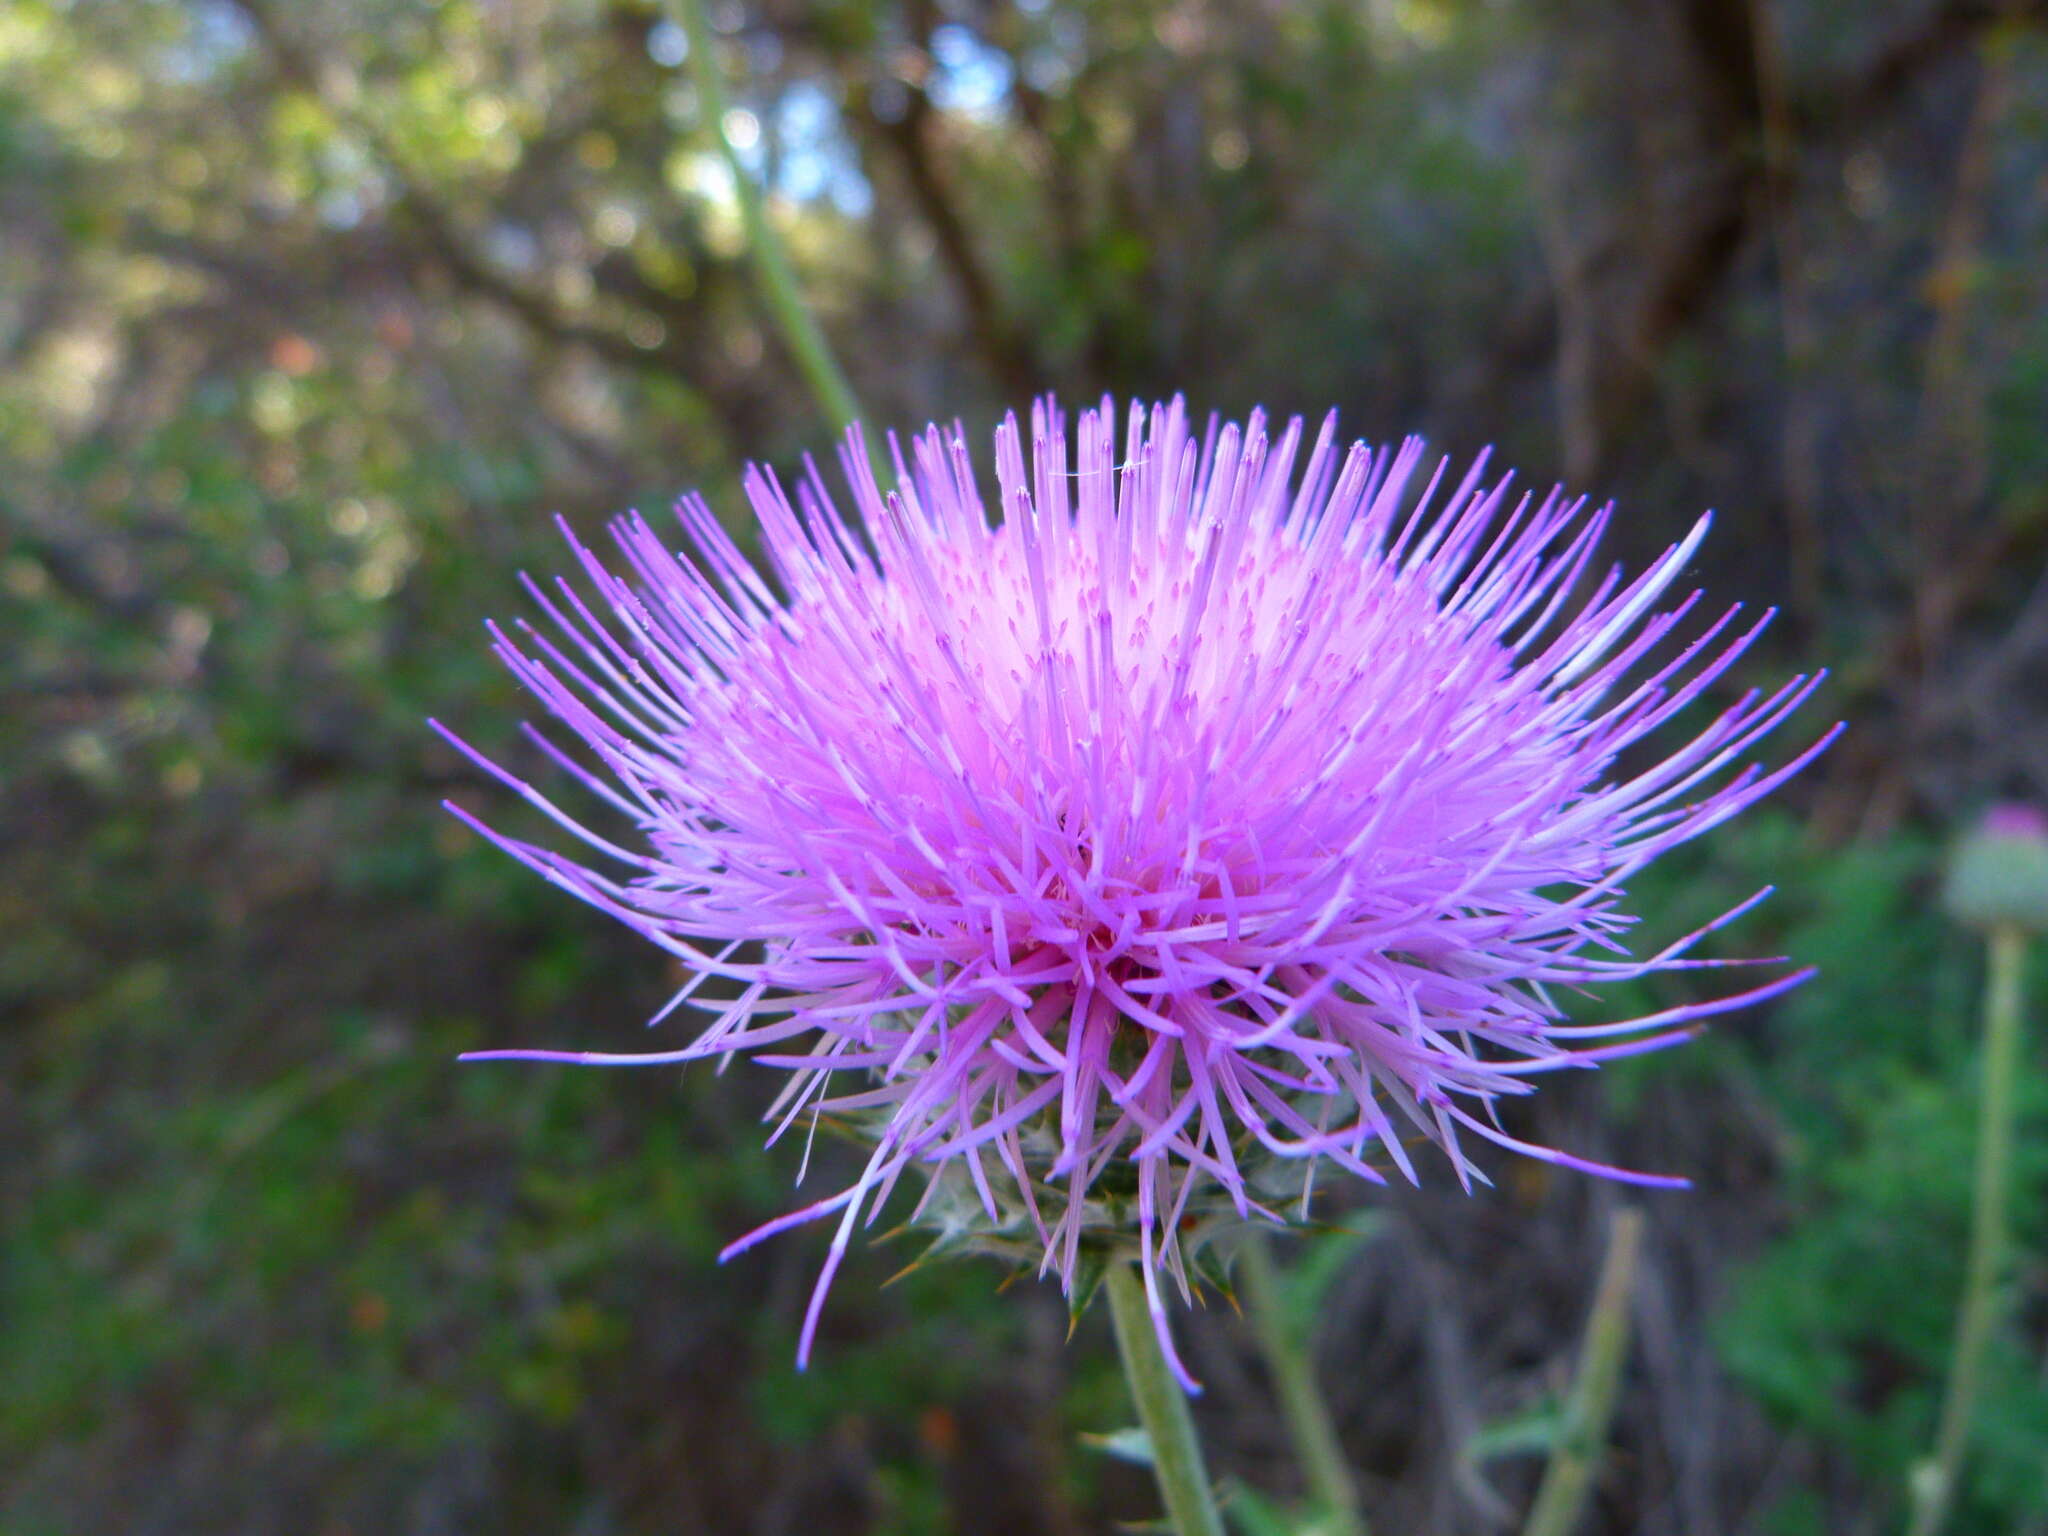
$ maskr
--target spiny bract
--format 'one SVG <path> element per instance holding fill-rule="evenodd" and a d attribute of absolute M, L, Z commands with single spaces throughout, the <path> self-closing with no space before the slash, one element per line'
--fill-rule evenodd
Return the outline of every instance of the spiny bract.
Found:
<path fill-rule="evenodd" d="M 695 555 L 677 552 L 636 514 L 612 527 L 632 577 L 617 576 L 570 536 L 596 604 L 567 582 L 530 592 L 558 633 L 494 631 L 498 654 L 603 768 L 548 753 L 633 830 L 611 838 L 586 828 L 500 768 L 476 759 L 595 850 L 591 864 L 481 829 L 517 857 L 678 957 L 693 977 L 674 1002 L 714 1016 L 691 1045 L 662 1053 L 477 1052 L 588 1063 L 675 1062 L 742 1051 L 791 1074 L 776 1117 L 850 1116 L 869 1129 L 873 1151 L 856 1183 L 735 1243 L 838 1211 L 838 1230 L 802 1329 L 801 1360 L 848 1237 L 912 1167 L 965 1174 L 992 1226 L 1023 1208 L 1043 1260 L 1069 1287 L 1108 1210 L 1137 1259 L 1170 1357 L 1160 1272 L 1188 1286 L 1180 1229 L 1205 1200 L 1276 1220 L 1247 1185 L 1249 1159 L 1327 1160 L 1366 1179 L 1418 1174 L 1404 1135 L 1433 1141 L 1469 1185 L 1471 1136 L 1553 1163 L 1658 1184 L 1507 1135 L 1494 1109 L 1539 1074 L 1674 1043 L 1702 1016 L 1772 995 L 1802 978 L 1614 1024 L 1566 1024 L 1549 991 L 1682 966 L 1697 934 L 1644 958 L 1623 947 L 1622 884 L 1634 870 L 1760 798 L 1827 743 L 1769 774 L 1742 758 L 1811 694 L 1818 677 L 1743 696 L 1661 760 L 1617 777 L 1616 756 L 1697 701 L 1757 636 L 1730 611 L 1668 661 L 1651 658 L 1699 595 L 1653 613 L 1705 535 L 1706 520 L 1635 579 L 1589 570 L 1608 511 L 1483 483 L 1483 456 L 1439 503 L 1443 467 L 1411 498 L 1423 446 L 1340 451 L 1328 418 L 1298 478 L 1299 420 L 1269 444 L 1259 416 L 1194 437 L 1178 402 L 1131 410 L 1119 452 L 1113 405 L 1081 413 L 1075 442 L 1050 401 L 1033 408 L 1029 465 L 1014 417 L 996 432 L 996 506 L 986 505 L 959 429 L 891 444 L 897 490 L 881 491 L 857 433 L 840 449 L 858 520 L 842 518 L 812 463 L 792 496 L 760 467 L 745 477 L 776 590 L 693 495 L 677 509 Z M 734 997 L 696 995 L 716 975 Z"/>

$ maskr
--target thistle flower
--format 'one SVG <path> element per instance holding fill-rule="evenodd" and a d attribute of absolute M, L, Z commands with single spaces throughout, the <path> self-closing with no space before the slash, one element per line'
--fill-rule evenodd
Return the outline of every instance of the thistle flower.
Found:
<path fill-rule="evenodd" d="M 836 1212 L 838 1226 L 801 1331 L 801 1364 L 840 1257 L 908 1171 L 975 1200 L 968 1227 L 1028 1231 L 1033 1253 L 1068 1286 L 1104 1242 L 1134 1255 L 1173 1368 L 1162 1275 L 1189 1291 L 1183 1228 L 1218 1202 L 1239 1219 L 1277 1220 L 1257 1168 L 1333 1165 L 1370 1181 L 1422 1175 L 1407 1140 L 1432 1144 L 1469 1189 L 1475 1138 L 1550 1163 L 1646 1185 L 1681 1185 L 1529 1143 L 1504 1129 L 1496 1110 L 1543 1075 L 1677 1043 L 1707 1016 L 1780 993 L 1805 976 L 1613 1023 L 1568 1023 L 1551 992 L 1688 966 L 1700 932 L 1642 958 L 1625 948 L 1624 882 L 1654 857 L 1732 816 L 1798 770 L 1833 734 L 1772 773 L 1742 759 L 1812 693 L 1819 676 L 1745 695 L 1658 762 L 1618 772 L 1618 756 L 1700 699 L 1764 628 L 1727 612 L 1672 658 L 1650 660 L 1699 597 L 1653 612 L 1700 545 L 1707 519 L 1636 578 L 1588 575 L 1609 510 L 1485 483 L 1483 456 L 1439 503 L 1444 466 L 1411 498 L 1424 445 L 1339 451 L 1332 414 L 1296 477 L 1300 420 L 1269 444 L 1261 415 L 1195 436 L 1180 401 L 1130 412 L 1119 453 L 1113 405 L 1081 413 L 1075 441 L 1050 401 L 1032 409 L 1030 463 L 1014 416 L 997 431 L 995 507 L 989 507 L 958 427 L 890 444 L 898 489 L 882 492 L 856 430 L 839 451 L 857 518 L 842 517 L 813 462 L 791 495 L 768 469 L 746 471 L 773 587 L 694 495 L 676 509 L 695 554 L 679 553 L 636 514 L 611 527 L 629 577 L 568 536 L 592 592 L 526 585 L 556 633 L 493 630 L 497 654 L 602 765 L 598 772 L 534 733 L 557 764 L 634 830 L 607 838 L 473 751 L 478 763 L 588 845 L 587 863 L 465 821 L 527 864 L 679 958 L 691 977 L 669 1005 L 711 1016 L 691 1044 L 649 1054 L 485 1050 L 474 1055 L 609 1064 L 680 1062 L 741 1052 L 788 1074 L 774 1133 L 823 1114 L 865 1126 L 873 1150 L 852 1185 L 744 1236 L 727 1251 Z M 729 978 L 730 998 L 699 996 L 710 977 Z"/>

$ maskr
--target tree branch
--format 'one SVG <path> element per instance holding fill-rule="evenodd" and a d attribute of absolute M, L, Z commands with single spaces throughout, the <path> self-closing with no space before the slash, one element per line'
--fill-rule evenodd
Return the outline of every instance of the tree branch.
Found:
<path fill-rule="evenodd" d="M 688 377 L 696 356 L 685 343 L 683 323 L 697 316 L 663 292 L 637 280 L 627 300 L 663 319 L 664 335 L 654 347 L 642 346 L 619 327 L 570 311 L 542 288 L 523 282 L 477 252 L 460 230 L 455 214 L 421 188 L 401 157 L 378 129 L 337 99 L 310 56 L 286 27 L 271 0 L 232 0 L 250 22 L 285 84 L 308 92 L 371 151 L 398 189 L 393 205 L 400 228 L 409 222 L 416 234 L 414 242 L 397 241 L 396 253 L 411 266 L 430 261 L 466 291 L 498 305 L 550 342 L 584 346 L 609 361 L 637 370 Z"/>
<path fill-rule="evenodd" d="M 1762 153 L 1768 130 L 1755 67 L 1756 45 L 1751 8 L 1718 0 L 1676 0 L 1678 29 L 1698 86 L 1696 100 L 1702 142 L 1714 146 L 1684 220 L 1648 261 L 1649 277 L 1600 352 L 1608 363 L 1588 393 L 1589 405 L 1568 469 L 1582 483 L 1596 476 L 1606 452 L 1649 394 L 1662 352 L 1706 311 L 1770 204 L 1770 157 Z M 1788 113 L 1799 138 L 1808 145 L 1854 133 L 1921 78 L 1994 25 L 2048 22 L 2048 0 L 1948 0 L 1879 49 L 1869 62 L 1847 75 L 1796 91 Z M 1788 160 L 1796 151 L 1796 144 L 1778 146 Z"/>
<path fill-rule="evenodd" d="M 855 94 L 851 110 L 869 137 L 890 151 L 956 285 L 978 349 L 1008 400 L 1019 406 L 1039 390 L 1043 373 L 1028 341 L 1009 320 L 939 160 L 937 144 L 938 114 L 922 81 L 903 80 L 908 102 L 900 118 L 886 120 L 877 113 L 866 90 Z M 929 36 L 931 19 L 920 6 L 912 20 L 921 44 Z"/>

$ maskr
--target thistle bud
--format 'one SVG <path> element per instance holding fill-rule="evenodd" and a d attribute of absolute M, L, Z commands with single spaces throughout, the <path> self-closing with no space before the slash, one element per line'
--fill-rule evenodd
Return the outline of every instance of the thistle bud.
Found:
<path fill-rule="evenodd" d="M 1976 828 L 1958 843 L 1951 858 L 1943 893 L 1943 904 L 1950 916 L 1963 925 L 1983 931 L 2009 926 L 2031 933 L 2048 932 L 2048 815 L 2030 804 L 2001 803 L 1988 810 Z"/>

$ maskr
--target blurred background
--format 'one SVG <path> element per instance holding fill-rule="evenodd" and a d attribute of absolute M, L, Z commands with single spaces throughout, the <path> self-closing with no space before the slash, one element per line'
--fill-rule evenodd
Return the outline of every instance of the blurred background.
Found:
<path fill-rule="evenodd" d="M 550 513 L 581 526 L 699 485 L 737 529 L 742 460 L 789 462 L 831 440 L 751 282 L 734 185 L 692 87 L 686 35 L 648 0 L 5 0 L 0 34 L 0 1531 L 63 1532 L 1095 1533 L 1157 1509 L 1146 1476 L 1085 1440 L 1129 1421 L 1101 1316 L 1067 1333 L 1058 1294 L 971 1264 L 881 1285 L 910 1251 L 859 1250 L 836 1287 L 815 1367 L 793 1372 L 794 1330 L 825 1236 L 805 1231 L 719 1268 L 718 1246 L 791 1203 L 797 1148 L 759 1149 L 770 1072 L 613 1074 L 452 1064 L 479 1044 L 624 1044 L 673 985 L 658 955 L 481 845 L 437 807 L 444 795 L 521 823 L 421 722 L 433 713 L 520 766 L 518 691 L 486 656 L 481 620 L 520 612 L 515 572 L 563 566 Z M 1780 754 L 1846 716 L 1853 734 L 1763 811 L 1637 884 L 1653 933 L 1671 937 L 1770 880 L 1782 888 L 1722 952 L 1797 954 L 1824 978 L 1685 1049 L 1550 1087 L 1525 1125 L 1582 1153 L 1696 1176 L 1696 1192 L 1651 1198 L 1627 1384 L 1589 1529 L 1644 1534 L 1887 1532 L 1932 1433 L 1966 1230 L 1981 958 L 1932 900 L 1944 840 L 1986 800 L 2048 794 L 2048 5 L 1987 0 L 925 0 L 711 9 L 731 101 L 724 123 L 872 420 L 962 419 L 974 439 L 1034 392 L 1186 394 L 1195 411 L 1342 412 L 1351 435 L 1411 433 L 1622 503 L 1610 552 L 1640 561 L 1713 506 L 1707 589 L 1784 610 L 1747 680 L 1825 664 L 1835 677 Z M 1504 1162 L 1496 1192 L 1345 1195 L 1342 1233 L 1284 1249 L 1349 1454 L 1383 1533 L 1511 1530 L 1542 1466 L 1530 1428 L 1567 1381 L 1616 1188 Z M 2038 1008 L 2023 1093 L 2016 1285 L 1957 1531 L 2048 1532 L 2048 1103 Z M 1284 1501 L 1300 1489 L 1242 1322 L 1215 1304 L 1182 1322 L 1215 1468 Z M 1697 996 L 1670 978 L 1602 1002 L 1606 1016 Z"/>

